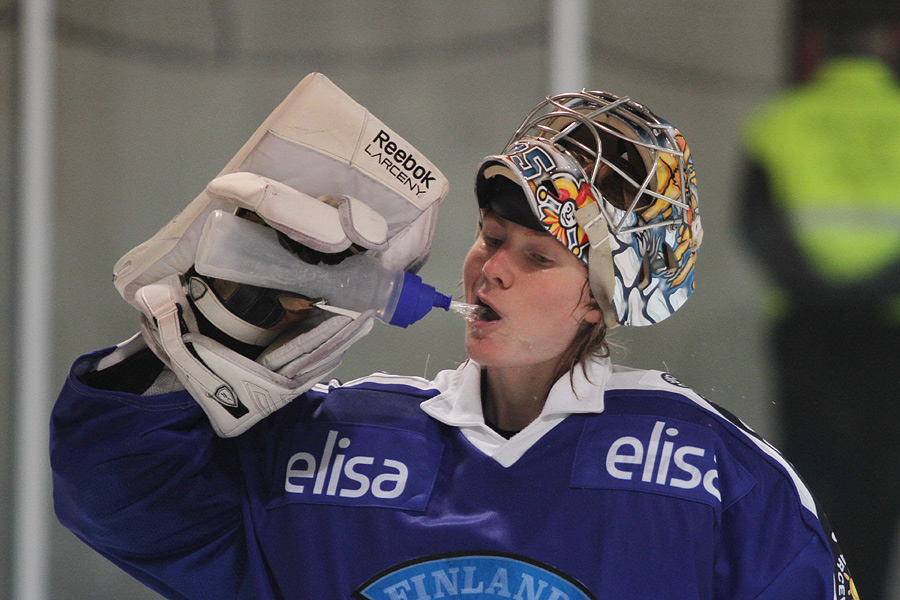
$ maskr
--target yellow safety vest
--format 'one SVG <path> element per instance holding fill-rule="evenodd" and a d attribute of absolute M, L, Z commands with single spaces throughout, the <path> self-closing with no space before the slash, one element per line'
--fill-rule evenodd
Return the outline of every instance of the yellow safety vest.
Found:
<path fill-rule="evenodd" d="M 836 281 L 862 280 L 900 256 L 900 88 L 896 85 L 888 68 L 874 60 L 863 58 L 840 59 L 824 66 L 810 84 L 786 93 L 758 112 L 745 129 L 746 145 L 751 154 L 768 172 L 774 198 L 786 209 L 802 250 L 822 277 Z"/>
<path fill-rule="evenodd" d="M 756 112 L 744 129 L 744 143 L 750 154 L 768 173 L 773 201 L 779 203 L 787 216 L 801 250 L 820 277 L 835 284 L 861 282 L 900 258 L 900 89 L 888 67 L 874 59 L 860 57 L 837 59 L 824 65 L 809 83 L 786 92 Z"/>

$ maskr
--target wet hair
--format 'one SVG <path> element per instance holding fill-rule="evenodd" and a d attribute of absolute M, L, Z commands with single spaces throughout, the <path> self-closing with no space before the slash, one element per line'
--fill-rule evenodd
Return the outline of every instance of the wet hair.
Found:
<path fill-rule="evenodd" d="M 588 362 L 598 358 L 609 358 L 610 350 L 607 338 L 608 329 L 605 319 L 601 317 L 597 323 L 583 322 L 569 346 L 559 359 L 557 370 L 554 381 L 568 373 L 571 379 L 574 375 L 575 369 L 579 367 L 586 370 Z M 590 294 L 589 284 L 586 279 L 584 289 Z M 596 302 L 591 294 L 590 300 L 596 308 Z"/>

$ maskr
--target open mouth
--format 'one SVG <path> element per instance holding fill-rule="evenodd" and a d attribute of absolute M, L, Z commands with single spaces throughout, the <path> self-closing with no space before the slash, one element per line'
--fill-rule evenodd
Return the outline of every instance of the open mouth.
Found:
<path fill-rule="evenodd" d="M 475 314 L 475 317 L 480 320 L 489 322 L 498 320 L 502 317 L 491 307 L 479 299 L 476 304 L 477 304 L 478 308 Z"/>

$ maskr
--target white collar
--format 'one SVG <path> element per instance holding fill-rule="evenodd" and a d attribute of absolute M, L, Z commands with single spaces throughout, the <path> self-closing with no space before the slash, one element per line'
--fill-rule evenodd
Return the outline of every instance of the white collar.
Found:
<path fill-rule="evenodd" d="M 586 413 L 600 413 L 604 410 L 603 394 L 610 376 L 611 368 L 609 359 L 598 359 L 589 363 L 586 369 L 576 368 L 571 378 L 567 373 L 553 385 L 541 413 L 531 424 L 508 440 L 485 424 L 481 401 L 481 366 L 470 359 L 454 371 L 445 371 L 438 374 L 434 384 L 442 393 L 420 404 L 422 410 L 440 422 L 459 428 L 465 436 L 474 446 L 506 467 L 511 466 L 544 435 L 571 414 Z"/>

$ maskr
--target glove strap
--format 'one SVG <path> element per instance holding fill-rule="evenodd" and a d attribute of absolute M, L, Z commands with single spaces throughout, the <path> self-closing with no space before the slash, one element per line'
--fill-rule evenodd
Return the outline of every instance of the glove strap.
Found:
<path fill-rule="evenodd" d="M 176 275 L 172 275 L 161 281 L 141 288 L 139 294 L 144 305 L 149 309 L 158 332 L 158 341 L 169 359 L 170 367 L 177 372 L 188 389 L 200 391 L 203 397 L 213 399 L 237 417 L 249 411 L 239 400 L 230 385 L 210 370 L 192 354 L 183 341 L 180 315 L 181 309 L 172 289 L 180 289 L 180 278 Z"/>
<path fill-rule="evenodd" d="M 260 420 L 286 404 L 314 384 L 315 379 L 302 386 L 273 372 L 202 335 L 184 332 L 182 326 L 182 313 L 189 305 L 183 293 L 180 276 L 170 275 L 161 281 L 142 287 L 135 296 L 143 306 L 146 315 L 151 318 L 157 331 L 157 341 L 168 358 L 169 365 L 207 415 L 216 433 L 221 437 L 232 437 L 244 432 Z"/>
<path fill-rule="evenodd" d="M 229 336 L 243 343 L 255 346 L 266 346 L 273 342 L 281 332 L 275 329 L 266 329 L 250 323 L 240 318 L 224 306 L 222 302 L 204 279 L 197 276 L 190 276 L 188 282 L 191 298 L 197 310 L 217 328 Z"/>

